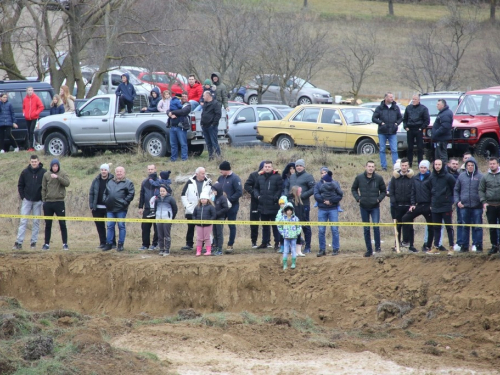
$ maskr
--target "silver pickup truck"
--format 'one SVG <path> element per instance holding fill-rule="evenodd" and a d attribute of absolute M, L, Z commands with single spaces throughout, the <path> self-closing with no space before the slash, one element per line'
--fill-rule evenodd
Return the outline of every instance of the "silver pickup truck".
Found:
<path fill-rule="evenodd" d="M 48 116 L 40 120 L 35 130 L 35 145 L 43 146 L 46 155 L 59 156 L 76 154 L 80 149 L 86 156 L 91 156 L 99 151 L 118 149 L 133 149 L 139 145 L 144 151 L 152 156 L 164 157 L 170 154 L 169 129 L 166 129 L 167 115 L 163 113 L 144 113 L 118 114 L 117 95 L 110 94 L 95 96 L 82 105 L 75 113 L 70 113 Z M 190 114 L 192 127 L 187 133 L 189 154 L 196 156 L 202 154 L 205 143 L 199 122 L 199 115 Z M 227 143 L 227 118 L 224 114 L 219 124 L 219 137 L 220 143 Z"/>

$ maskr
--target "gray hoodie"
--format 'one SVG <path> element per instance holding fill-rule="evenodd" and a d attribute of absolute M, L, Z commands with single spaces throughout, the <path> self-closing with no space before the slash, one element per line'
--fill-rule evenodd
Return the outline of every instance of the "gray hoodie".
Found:
<path fill-rule="evenodd" d="M 476 160 L 472 157 L 470 157 L 465 164 L 465 168 L 469 162 L 474 164 L 474 170 L 471 174 L 466 170 L 458 176 L 457 181 L 455 185 L 454 192 L 454 201 L 456 205 L 459 201 L 467 208 L 481 208 L 481 202 L 479 194 L 479 185 L 483 175 L 478 169 Z"/>

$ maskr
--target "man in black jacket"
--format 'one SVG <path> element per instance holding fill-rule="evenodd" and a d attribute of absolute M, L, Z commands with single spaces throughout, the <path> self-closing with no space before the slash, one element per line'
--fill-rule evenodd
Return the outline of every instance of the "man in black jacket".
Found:
<path fill-rule="evenodd" d="M 100 167 L 100 172 L 92 182 L 89 194 L 89 207 L 94 218 L 106 218 L 107 216 L 106 207 L 104 203 L 104 193 L 108 181 L 114 178 L 114 175 L 109 173 L 110 168 L 108 164 L 102 164 Z M 106 225 L 104 221 L 95 221 L 96 228 L 99 236 L 100 244 L 96 249 L 104 249 L 106 242 Z M 116 247 L 116 238 L 113 238 L 112 245 Z"/>
<path fill-rule="evenodd" d="M 258 174 L 257 181 L 252 195 L 258 200 L 258 205 L 262 222 L 263 221 L 274 221 L 277 213 L 280 208 L 279 203 L 279 199 L 281 195 L 282 187 L 282 181 L 280 173 L 276 170 L 273 170 L 273 166 L 272 161 L 265 161 L 262 169 Z M 258 249 L 265 249 L 270 241 L 270 229 L 269 225 L 264 225 L 263 230 L 262 242 Z M 272 226 L 275 248 L 274 246 L 275 251 L 279 249 L 280 235 L 276 225 Z"/>
<path fill-rule="evenodd" d="M 407 106 L 403 117 L 403 123 L 407 133 L 407 139 L 408 147 L 407 154 L 409 161 L 409 167 L 412 168 L 413 156 L 413 151 L 415 143 L 417 147 L 417 159 L 419 164 L 423 159 L 424 152 L 423 135 L 423 130 L 430 125 L 430 115 L 427 107 L 420 103 L 420 94 L 414 94 L 412 98 L 412 104 Z"/>
<path fill-rule="evenodd" d="M 19 195 L 22 201 L 21 210 L 21 215 L 29 215 L 40 216 L 42 208 L 42 200 L 41 196 L 42 184 L 42 178 L 46 171 L 40 162 L 37 155 L 31 155 L 30 160 L 30 165 L 22 171 L 18 181 L 18 189 Z M 21 250 L 24 239 L 28 219 L 21 219 L 18 230 L 16 241 L 12 250 Z M 39 219 L 34 219 L 33 222 L 30 247 L 32 250 L 36 249 L 36 243 L 38 238 L 39 226 Z"/>
<path fill-rule="evenodd" d="M 372 121 L 378 125 L 379 150 L 381 166 L 384 171 L 387 171 L 386 150 L 386 141 L 389 141 L 390 149 L 391 151 L 392 163 L 395 164 L 398 158 L 397 145 L 397 132 L 399 124 L 402 122 L 402 117 L 401 112 L 397 104 L 394 100 L 394 95 L 388 91 L 385 95 L 384 99 L 376 109 L 372 117 Z"/>
<path fill-rule="evenodd" d="M 257 183 L 258 174 L 262 169 L 264 165 L 264 161 L 262 161 L 259 166 L 258 170 L 250 174 L 244 185 L 244 190 L 249 194 L 251 198 L 250 211 L 250 221 L 254 221 L 256 222 L 260 221 L 259 201 L 254 195 L 254 190 Z M 250 225 L 251 232 L 251 236 L 252 248 L 257 248 L 258 233 L 259 227 L 258 225 Z"/>
<path fill-rule="evenodd" d="M 107 211 L 107 218 L 112 219 L 121 219 L 126 217 L 129 206 L 135 195 L 134 183 L 125 177 L 125 170 L 122 166 L 115 169 L 115 178 L 108 181 L 104 195 L 104 201 Z M 107 221 L 107 236 L 106 245 L 102 251 L 108 251 L 112 249 L 112 241 L 115 236 L 115 228 L 116 222 L 112 221 Z M 119 234 L 119 238 L 117 250 L 120 252 L 124 250 L 124 244 L 126 233 L 125 221 L 118 222 Z"/>
<path fill-rule="evenodd" d="M 213 98 L 209 91 L 205 91 L 203 94 L 204 104 L 201 116 L 201 125 L 206 144 L 208 149 L 209 157 L 209 161 L 214 159 L 214 152 L 218 157 L 222 156 L 218 142 L 218 127 L 221 116 L 221 104 Z"/>
<path fill-rule="evenodd" d="M 355 199 L 359 203 L 362 221 L 370 223 L 370 216 L 373 223 L 379 223 L 380 219 L 380 202 L 386 197 L 386 186 L 382 176 L 375 173 L 375 163 L 372 161 L 367 161 L 365 168 L 365 172 L 356 177 L 351 188 L 351 191 Z M 364 237 L 367 250 L 364 256 L 369 258 L 373 253 L 370 231 L 370 227 L 364 226 Z M 374 226 L 375 252 L 381 252 L 380 230 L 379 226 Z"/>
<path fill-rule="evenodd" d="M 186 161 L 188 158 L 187 131 L 189 127 L 189 115 L 191 111 L 191 106 L 188 100 L 187 94 L 182 94 L 181 97 L 182 108 L 167 112 L 167 115 L 171 118 L 169 119 L 170 127 L 169 137 L 171 148 L 171 161 L 175 162 L 179 155 L 179 150 L 178 146 L 180 143 L 180 154 L 182 160 Z"/>
<path fill-rule="evenodd" d="M 232 204 L 227 214 L 227 221 L 236 221 L 237 215 L 239 208 L 239 199 L 242 195 L 241 179 L 231 169 L 231 164 L 227 161 L 223 161 L 219 166 L 220 175 L 217 181 L 222 184 L 224 193 L 226 194 L 228 201 Z M 236 235 L 236 225 L 232 224 L 229 224 L 229 237 L 225 254 L 233 254 L 233 247 Z"/>
<path fill-rule="evenodd" d="M 437 108 L 439 112 L 433 125 L 431 136 L 431 140 L 435 145 L 435 159 L 439 159 L 442 161 L 443 165 L 447 163 L 448 159 L 447 148 L 448 141 L 452 140 L 452 135 L 453 113 L 449 108 L 447 104 L 445 99 L 439 99 L 437 103 Z"/>
<path fill-rule="evenodd" d="M 151 184 L 150 179 L 154 181 L 158 180 L 157 171 L 155 164 L 147 165 L 147 171 L 148 177 L 143 180 L 140 187 L 139 206 L 139 215 L 144 219 L 150 218 L 152 210 L 150 206 L 150 199 L 154 196 L 155 188 Z M 158 245 L 158 239 L 157 226 L 155 223 L 141 222 L 142 244 L 138 250 L 142 251 L 148 250 L 155 251 Z M 152 226 L 154 231 L 152 245 L 150 239 Z"/>

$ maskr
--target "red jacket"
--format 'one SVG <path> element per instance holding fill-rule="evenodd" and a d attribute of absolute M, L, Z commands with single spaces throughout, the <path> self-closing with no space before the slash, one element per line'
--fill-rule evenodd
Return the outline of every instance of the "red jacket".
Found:
<path fill-rule="evenodd" d="M 44 110 L 44 106 L 40 98 L 34 93 L 30 96 L 26 95 L 23 101 L 23 114 L 26 120 L 35 120 L 39 118 L 40 113 Z"/>
<path fill-rule="evenodd" d="M 191 87 L 188 83 L 187 88 L 188 96 L 188 100 L 193 100 L 198 102 L 203 92 L 203 87 L 200 82 L 196 81 L 194 85 Z"/>

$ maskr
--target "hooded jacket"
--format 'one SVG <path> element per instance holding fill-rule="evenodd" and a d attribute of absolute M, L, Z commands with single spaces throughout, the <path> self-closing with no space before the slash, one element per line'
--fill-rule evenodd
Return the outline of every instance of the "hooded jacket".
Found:
<path fill-rule="evenodd" d="M 483 174 L 478 170 L 477 163 L 473 157 L 471 157 L 467 160 L 466 165 L 471 161 L 474 165 L 474 170 L 471 174 L 467 170 L 460 174 L 456 182 L 454 190 L 454 200 L 456 204 L 460 202 L 467 208 L 482 208 L 479 192 L 479 184 L 483 176 Z"/>
<path fill-rule="evenodd" d="M 290 175 L 290 170 L 292 167 L 295 168 L 295 163 L 293 162 L 289 162 L 291 163 L 288 163 L 282 173 L 283 187 L 283 194 L 288 193 L 291 187 L 290 184 L 290 179 L 291 173 Z"/>
<path fill-rule="evenodd" d="M 302 188 L 301 198 L 304 204 L 305 205 L 310 206 L 310 198 L 314 193 L 315 180 L 313 176 L 305 171 L 300 172 L 296 172 L 290 176 L 288 187 L 289 189 L 285 188 L 285 194 L 288 195 L 289 191 L 292 186 L 298 186 Z"/>
<path fill-rule="evenodd" d="M 199 101 L 199 99 L 203 92 L 203 87 L 199 81 L 195 81 L 194 85 L 192 86 L 191 87 L 188 83 L 187 90 L 188 96 L 188 100 Z"/>
<path fill-rule="evenodd" d="M 228 92 L 226 86 L 222 82 L 221 78 L 221 74 L 217 72 L 212 72 L 211 77 L 213 83 L 216 87 L 215 91 L 216 99 L 219 103 L 221 103 L 224 108 L 228 108 Z M 213 79 L 215 76 L 219 78 L 217 82 L 213 82 Z"/>
<path fill-rule="evenodd" d="M 148 176 L 148 178 L 144 179 L 141 184 L 140 190 L 139 203 L 139 209 L 150 209 L 150 199 L 155 195 L 155 191 L 156 187 L 152 185 L 150 180 L 157 180 L 158 178 L 157 173 L 153 173 Z"/>
<path fill-rule="evenodd" d="M 34 93 L 30 96 L 26 95 L 23 101 L 23 114 L 26 120 L 35 120 L 39 118 L 39 116 L 44 109 L 44 106 L 40 98 Z"/>
<path fill-rule="evenodd" d="M 208 203 L 205 205 L 201 205 L 197 204 L 193 212 L 193 220 L 216 220 L 216 210 L 215 208 L 212 204 Z M 200 226 L 204 227 L 212 225 L 213 224 L 195 224 L 198 226 L 202 225 Z"/>
<path fill-rule="evenodd" d="M 281 221 L 281 218 L 283 214 L 283 209 L 282 211 L 281 206 L 277 213 L 275 219 L 275 221 Z M 285 202 L 285 206 L 283 208 L 285 207 L 288 202 L 288 200 L 287 196 L 281 195 L 283 196 L 280 196 L 279 200 L 283 200 Z"/>
<path fill-rule="evenodd" d="M 50 169 L 43 175 L 42 182 L 42 202 L 49 202 L 64 201 L 66 193 L 66 187 L 70 186 L 70 181 L 66 173 L 61 170 L 59 161 L 57 159 L 53 159 L 50 164 Z M 56 163 L 59 167 L 58 172 L 53 172 L 52 168 Z M 50 174 L 55 173 L 58 177 L 53 179 Z"/>
<path fill-rule="evenodd" d="M 126 83 L 122 82 L 119 84 L 115 92 L 117 96 L 123 96 L 124 99 L 130 102 L 133 102 L 135 98 L 136 94 L 135 88 L 133 84 L 130 83 L 130 77 L 128 73 L 124 73 L 121 77 L 125 76 L 127 81 Z"/>
<path fill-rule="evenodd" d="M 378 134 L 392 135 L 397 133 L 398 126 L 402 121 L 402 117 L 400 109 L 394 100 L 390 108 L 386 105 L 384 100 L 382 100 L 381 104 L 376 108 L 372 117 L 372 122 L 378 124 Z M 384 125 L 381 124 L 384 123 Z"/>
<path fill-rule="evenodd" d="M 151 96 L 149 98 L 149 105 L 147 108 L 147 112 L 159 112 L 158 108 L 158 104 L 161 100 L 161 96 L 160 91 L 158 87 L 154 87 L 151 92 Z M 155 99 L 152 94 L 154 91 L 157 95 Z"/>
<path fill-rule="evenodd" d="M 217 194 L 214 199 L 214 203 L 216 214 L 216 219 L 219 220 L 223 220 L 226 218 L 228 210 L 229 210 L 227 197 L 225 196 L 223 191 L 222 186 L 220 183 L 216 183 L 212 186 L 212 190 L 216 190 Z"/>
<path fill-rule="evenodd" d="M 285 205 L 280 221 L 290 222 L 290 224 L 278 225 L 278 230 L 281 235 L 286 239 L 296 239 L 300 235 L 301 231 L 301 226 L 299 225 L 299 221 L 298 217 L 294 214 L 294 210 L 293 206 L 290 202 Z M 286 207 L 291 207 L 293 212 L 289 219 L 284 211 Z"/>
<path fill-rule="evenodd" d="M 50 115 L 54 115 L 61 114 L 65 113 L 65 108 L 64 104 L 61 104 L 57 106 L 51 106 L 50 111 Z"/>
<path fill-rule="evenodd" d="M 250 206 L 251 211 L 258 211 L 259 202 L 258 200 L 254 195 L 254 189 L 257 183 L 258 174 L 262 169 L 264 164 L 263 160 L 259 166 L 258 170 L 250 174 L 244 185 L 244 189 L 249 195 L 250 193 L 251 201 L 251 208 Z"/>
<path fill-rule="evenodd" d="M 135 191 L 134 184 L 130 180 L 126 178 L 122 180 L 118 180 L 115 178 L 109 180 L 106 187 L 104 195 L 104 201 L 106 208 L 108 212 L 126 212 L 135 195 Z"/>
<path fill-rule="evenodd" d="M 393 177 L 391 178 L 389 190 L 390 196 L 390 201 L 392 205 L 401 206 L 411 206 L 411 192 L 413 183 L 412 180 L 414 173 L 412 169 L 409 169 L 406 175 L 401 174 L 400 170 L 393 171 Z"/>
<path fill-rule="evenodd" d="M 25 199 L 29 201 L 38 202 L 42 200 L 42 180 L 44 175 L 47 171 L 43 168 L 43 164 L 40 162 L 38 167 L 34 169 L 30 165 L 22 171 L 18 181 L 18 191 L 21 199 Z"/>
<path fill-rule="evenodd" d="M 217 182 L 221 183 L 223 187 L 223 191 L 225 192 L 228 199 L 232 205 L 239 203 L 239 199 L 242 195 L 242 191 L 241 180 L 238 175 L 237 176 L 234 172 L 227 176 L 219 176 Z"/>
<path fill-rule="evenodd" d="M 453 207 L 453 198 L 455 183 L 455 178 L 447 172 L 446 168 L 443 168 L 438 172 L 434 169 L 429 180 L 429 184 L 431 191 L 431 212 L 440 213 L 451 212 Z"/>
<path fill-rule="evenodd" d="M 12 106 L 8 101 L 4 102 L 0 100 L 0 127 L 12 127 L 15 122 L 15 119 L 14 110 Z"/>
<path fill-rule="evenodd" d="M 430 173 L 429 171 L 423 175 L 419 173 L 412 178 L 411 201 L 411 205 L 414 206 L 422 204 L 429 204 L 430 206 L 431 200 L 431 192 L 429 184 Z"/>
<path fill-rule="evenodd" d="M 280 173 L 276 170 L 266 173 L 262 170 L 258 173 L 257 182 L 253 193 L 255 198 L 257 198 L 259 203 L 259 210 L 263 215 L 275 214 L 279 209 L 279 200 L 282 189 L 282 181 Z"/>
<path fill-rule="evenodd" d="M 432 142 L 441 142 L 448 141 L 452 139 L 452 134 L 453 113 L 447 104 L 442 110 L 440 110 L 433 125 L 431 136 Z"/>
<path fill-rule="evenodd" d="M 203 110 L 201 116 L 201 126 L 206 129 L 212 126 L 214 127 L 218 127 L 221 116 L 221 105 L 217 100 L 213 99 L 212 101 L 204 103 Z"/>
<path fill-rule="evenodd" d="M 196 179 L 196 175 L 193 175 L 185 184 L 181 194 L 181 200 L 183 205 L 185 209 L 185 215 L 192 215 L 195 208 L 199 200 L 199 196 L 203 193 L 210 195 L 212 182 L 209 178 L 205 177 L 202 187 L 202 191 L 198 192 L 197 187 Z"/>
<path fill-rule="evenodd" d="M 170 107 L 171 98 L 165 99 L 163 98 L 162 97 L 158 103 L 157 108 L 158 112 L 161 112 L 166 114 L 169 111 Z"/>
<path fill-rule="evenodd" d="M 367 175 L 366 171 L 363 173 L 358 175 L 355 179 L 351 188 L 351 191 L 355 199 L 363 209 L 369 209 L 378 208 L 381 201 L 386 197 L 386 186 L 382 177 L 374 172 L 370 179 Z"/>
<path fill-rule="evenodd" d="M 159 193 L 156 197 L 155 203 L 156 219 L 167 220 L 174 220 L 178 212 L 178 208 L 174 198 L 168 193 L 164 198 Z"/>
<path fill-rule="evenodd" d="M 486 203 L 494 205 L 500 205 L 500 170 L 494 174 L 490 169 L 487 174 L 484 175 L 480 182 L 479 187 L 479 194 L 481 203 L 484 204 Z"/>
<path fill-rule="evenodd" d="M 430 122 L 430 117 L 428 109 L 425 105 L 421 104 L 415 105 L 411 104 L 405 108 L 405 112 L 403 116 L 403 123 L 405 128 L 422 130 L 429 126 Z"/>
<path fill-rule="evenodd" d="M 89 195 L 89 205 L 90 209 L 95 210 L 97 207 L 99 200 L 99 188 L 100 182 L 102 178 L 100 172 L 94 179 L 91 184 Z M 108 176 L 106 180 L 106 184 L 112 179 L 114 178 L 114 174 L 108 173 Z"/>
<path fill-rule="evenodd" d="M 171 110 L 169 111 L 170 113 L 175 115 L 177 117 L 175 118 L 169 118 L 169 122 L 171 126 L 181 126 L 182 124 L 187 122 L 190 126 L 189 120 L 187 116 L 191 113 L 191 105 L 189 102 L 185 102 L 182 106 L 181 109 Z M 172 105 L 173 99 L 170 104 L 170 105 L 172 109 Z M 188 129 L 182 128 L 186 131 Z"/>
<path fill-rule="evenodd" d="M 331 182 L 327 182 L 323 180 L 319 180 L 316 184 L 314 188 L 314 197 L 318 205 L 318 209 L 327 210 L 337 209 L 339 203 L 343 197 L 343 192 L 338 182 L 334 180 Z M 325 204 L 324 201 L 329 201 L 330 205 Z"/>

